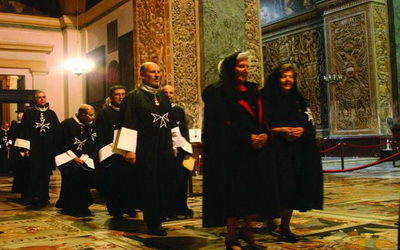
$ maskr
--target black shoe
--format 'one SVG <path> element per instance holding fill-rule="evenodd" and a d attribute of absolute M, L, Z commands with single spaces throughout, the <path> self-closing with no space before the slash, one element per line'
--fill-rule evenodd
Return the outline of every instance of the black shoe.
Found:
<path fill-rule="evenodd" d="M 61 213 L 67 215 L 74 215 L 74 213 L 73 209 L 67 208 L 63 208 Z"/>
<path fill-rule="evenodd" d="M 249 244 L 252 245 L 254 244 L 254 239 L 253 235 L 251 231 L 251 229 L 247 229 L 247 228 L 243 230 L 240 230 L 239 233 L 239 237 Z"/>
<path fill-rule="evenodd" d="M 235 247 L 240 247 L 238 248 L 242 249 L 242 247 L 238 241 L 239 240 L 230 241 L 229 242 L 227 238 L 225 241 L 225 245 L 227 250 L 232 250 L 234 246 Z"/>
<path fill-rule="evenodd" d="M 289 234 L 280 234 L 279 239 L 282 241 L 290 243 L 296 243 L 299 239 L 299 237 L 295 234 L 291 233 Z"/>
<path fill-rule="evenodd" d="M 90 216 L 92 215 L 91 211 L 87 208 L 80 208 L 82 209 L 77 209 L 74 211 L 74 215 L 79 217 L 83 217 Z"/>
<path fill-rule="evenodd" d="M 167 234 L 166 230 L 160 225 L 161 226 L 150 227 L 149 230 L 149 234 L 153 235 L 162 236 L 166 236 Z"/>
<path fill-rule="evenodd" d="M 39 201 L 38 204 L 39 206 L 44 207 L 50 204 L 51 203 L 47 200 L 43 201 Z"/>

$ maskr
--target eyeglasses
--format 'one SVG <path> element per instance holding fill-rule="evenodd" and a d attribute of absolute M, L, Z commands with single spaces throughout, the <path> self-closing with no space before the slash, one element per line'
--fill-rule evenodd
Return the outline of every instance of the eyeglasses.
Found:
<path fill-rule="evenodd" d="M 95 117 L 95 116 L 94 112 L 93 114 L 85 114 L 86 116 L 91 117 Z"/>
<path fill-rule="evenodd" d="M 38 99 L 46 99 L 46 96 L 36 96 L 33 98 Z"/>

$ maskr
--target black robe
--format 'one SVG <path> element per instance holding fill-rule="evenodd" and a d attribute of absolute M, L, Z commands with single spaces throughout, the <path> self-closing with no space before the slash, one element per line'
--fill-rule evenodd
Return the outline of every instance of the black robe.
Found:
<path fill-rule="evenodd" d="M 171 206 L 168 212 L 169 216 L 174 217 L 178 215 L 187 215 L 191 211 L 187 205 L 188 187 L 188 183 L 191 172 L 182 165 L 183 161 L 188 154 L 187 152 L 179 148 L 177 157 L 175 157 L 174 162 L 174 178 L 171 178 L 170 186 L 172 195 Z M 172 111 L 177 121 L 181 135 L 189 142 L 189 132 L 186 120 L 185 112 L 183 108 L 173 103 L 172 106 Z"/>
<path fill-rule="evenodd" d="M 11 147 L 12 145 L 12 140 L 11 129 L 7 129 L 7 130 L 2 127 L 0 129 L 0 173 L 7 173 L 12 169 L 10 169 L 12 157 Z"/>
<path fill-rule="evenodd" d="M 24 154 L 19 152 L 17 147 L 13 146 L 16 148 L 16 163 L 14 169 L 14 177 L 13 182 L 12 193 L 19 193 L 21 194 L 21 198 L 25 198 L 24 199 L 29 197 L 29 157 L 24 157 Z M 12 127 L 15 132 L 15 137 L 19 134 L 21 134 L 21 131 L 22 127 L 20 122 L 13 126 Z M 15 145 L 16 139 L 18 138 L 13 138 L 13 145 Z"/>
<path fill-rule="evenodd" d="M 137 181 L 138 185 L 139 202 L 147 224 L 157 224 L 165 220 L 167 209 L 169 206 L 170 196 L 167 183 L 171 175 L 172 162 L 174 157 L 171 132 L 177 125 L 172 113 L 170 102 L 164 93 L 152 94 L 141 89 L 137 88 L 126 95 L 121 104 L 121 129 L 116 146 L 117 150 L 136 152 L 136 164 L 129 167 L 137 168 L 137 179 L 131 181 Z"/>
<path fill-rule="evenodd" d="M 243 85 L 247 87 L 246 92 L 232 87 L 224 85 L 223 82 L 218 82 L 207 87 L 202 94 L 205 105 L 204 115 L 203 152 L 203 227 L 222 226 L 226 224 L 226 218 L 231 217 L 241 218 L 247 215 L 258 214 L 265 216 L 276 216 L 278 209 L 278 198 L 276 185 L 274 181 L 275 171 L 268 143 L 262 148 L 257 150 L 252 147 L 250 139 L 251 134 L 270 133 L 266 123 L 256 83 L 245 82 Z"/>
<path fill-rule="evenodd" d="M 131 181 L 136 179 L 136 168 L 129 167 L 129 165 L 122 157 L 122 156 L 113 152 L 114 132 L 116 131 L 119 118 L 119 111 L 116 107 L 108 106 L 102 109 L 97 113 L 96 126 L 98 137 L 99 163 L 96 167 L 96 186 L 101 195 L 105 200 L 108 211 L 111 216 L 116 216 L 134 212 L 135 207 L 138 207 L 136 195 L 137 191 L 136 181 Z"/>
<path fill-rule="evenodd" d="M 60 170 L 62 177 L 62 181 L 60 195 L 58 200 L 56 203 L 56 207 L 66 210 L 79 212 L 88 208 L 93 202 L 90 190 L 93 186 L 94 176 L 94 166 L 97 155 L 95 142 L 97 136 L 91 125 L 79 123 L 78 117 L 74 116 L 63 121 L 60 125 L 60 129 L 57 134 L 56 161 L 57 166 Z M 86 154 L 89 160 L 84 165 L 77 165 L 73 159 L 76 157 L 82 158 Z"/>
<path fill-rule="evenodd" d="M 280 135 L 275 135 L 273 143 L 277 158 L 279 176 L 281 203 L 282 207 L 304 211 L 312 209 L 322 209 L 323 201 L 323 179 L 321 158 L 315 138 L 315 129 L 311 122 L 309 114 L 304 113 L 308 110 L 300 104 L 305 102 L 300 100 L 301 96 L 297 97 L 291 94 L 289 95 L 280 95 L 276 96 L 266 95 L 265 108 L 267 110 L 268 120 L 271 127 L 303 127 L 305 131 L 304 135 L 298 139 L 290 142 Z"/>
<path fill-rule="evenodd" d="M 29 191 L 29 198 L 33 199 L 37 199 L 41 202 L 45 202 L 49 201 L 49 183 L 51 174 L 55 167 L 54 158 L 55 154 L 54 150 L 55 146 L 55 135 L 59 125 L 59 121 L 55 112 L 49 109 L 42 111 L 36 108 L 25 110 L 20 126 L 15 144 L 15 146 L 19 147 L 22 153 L 29 150 L 30 152 L 28 167 Z"/>

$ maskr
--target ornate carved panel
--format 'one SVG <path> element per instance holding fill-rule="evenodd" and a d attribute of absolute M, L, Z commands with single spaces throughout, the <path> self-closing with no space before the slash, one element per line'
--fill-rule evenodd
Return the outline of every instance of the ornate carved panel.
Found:
<path fill-rule="evenodd" d="M 252 62 L 250 70 L 249 79 L 251 81 L 257 82 L 261 84 L 263 83 L 263 79 L 261 67 L 262 63 L 262 54 L 261 31 L 260 3 L 261 2 L 252 0 L 244 0 L 245 7 L 245 11 L 244 13 L 245 17 L 244 32 L 245 44 L 246 50 L 250 51 L 254 57 L 253 56 Z"/>
<path fill-rule="evenodd" d="M 369 17 L 368 6 L 343 6 L 339 12 L 329 15 L 326 19 L 327 36 L 329 39 L 327 42 L 327 52 L 329 60 L 328 67 L 328 73 L 343 74 L 343 80 L 335 84 L 330 86 L 331 126 L 331 133 L 339 135 L 371 134 L 378 133 L 376 102 L 376 90 L 372 74 L 373 70 L 371 41 L 370 36 L 370 31 L 368 23 Z"/>
<path fill-rule="evenodd" d="M 376 71 L 375 76 L 378 92 L 378 110 L 380 126 L 380 130 L 381 134 L 386 134 L 390 128 L 387 127 L 386 122 L 386 117 L 393 117 L 392 101 L 392 97 L 391 95 L 392 91 L 390 83 L 391 83 L 390 73 L 389 56 L 388 52 L 389 50 L 389 44 L 388 23 L 387 12 L 385 6 L 380 6 L 374 5 L 372 11 L 372 15 L 374 27 L 373 26 L 374 32 L 374 42 L 375 54 Z"/>
<path fill-rule="evenodd" d="M 199 20 L 198 15 L 198 1 L 194 0 L 171 0 L 171 7 L 172 30 L 173 37 L 172 43 L 173 53 L 173 83 L 175 87 L 177 96 L 177 102 L 185 107 L 185 112 L 194 118 L 194 125 L 198 127 L 201 125 L 198 123 L 200 114 L 199 95 L 199 88 L 200 84 L 199 77 L 200 73 L 199 42 L 199 33 L 198 24 Z"/>
<path fill-rule="evenodd" d="M 325 71 L 323 30 L 321 26 L 316 28 L 305 30 L 298 33 L 283 35 L 265 42 L 263 45 L 264 67 L 265 78 L 267 78 L 275 67 L 283 63 L 292 63 L 297 68 L 297 83 L 300 90 L 309 101 L 309 105 L 313 114 L 318 129 L 328 129 L 328 113 L 326 87 L 322 81 L 321 76 Z"/>
<path fill-rule="evenodd" d="M 134 19 L 134 57 L 135 61 L 134 66 L 137 73 L 141 64 L 147 61 L 153 61 L 160 65 L 161 70 L 164 83 L 171 84 L 171 69 L 172 65 L 171 60 L 170 46 L 169 15 L 169 7 L 168 0 L 135 0 L 133 5 L 134 7 L 133 13 Z M 141 81 L 137 78 L 136 83 Z"/>

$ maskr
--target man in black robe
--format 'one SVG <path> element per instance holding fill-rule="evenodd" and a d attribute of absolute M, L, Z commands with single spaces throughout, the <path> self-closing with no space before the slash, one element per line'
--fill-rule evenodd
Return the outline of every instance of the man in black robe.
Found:
<path fill-rule="evenodd" d="M 115 219 L 122 219 L 125 213 L 134 218 L 135 214 L 135 194 L 136 190 L 135 186 L 136 182 L 131 180 L 135 177 L 135 168 L 129 167 L 122 157 L 122 156 L 113 152 L 114 136 L 119 118 L 120 105 L 126 94 L 126 87 L 122 85 L 115 85 L 110 88 L 109 93 L 110 103 L 98 112 L 96 120 L 96 126 L 98 137 L 98 149 L 99 163 L 96 169 L 97 187 L 101 195 L 105 200 L 109 214 Z"/>
<path fill-rule="evenodd" d="M 20 154 L 28 160 L 28 181 L 29 193 L 27 198 L 31 200 L 31 207 L 35 208 L 39 208 L 49 204 L 49 183 L 52 172 L 55 168 L 54 159 L 54 138 L 59 125 L 59 121 L 55 112 L 48 107 L 45 93 L 39 90 L 34 93 L 34 104 L 33 108 L 26 110 L 24 114 L 20 125 L 21 129 L 18 131 L 17 138 L 14 145 L 19 148 Z"/>
<path fill-rule="evenodd" d="M 8 174 L 11 170 L 11 149 L 12 143 L 11 139 L 12 137 L 10 127 L 10 125 L 8 121 L 4 121 L 1 126 L 0 129 L 0 173 Z"/>
<path fill-rule="evenodd" d="M 174 160 L 176 168 L 175 169 L 175 178 L 171 179 L 172 195 L 171 207 L 169 213 L 169 218 L 173 219 L 175 218 L 179 219 L 192 218 L 193 216 L 193 211 L 189 208 L 187 204 L 188 188 L 188 184 L 190 175 L 190 171 L 182 164 L 185 159 L 189 157 L 188 152 L 192 153 L 192 145 L 188 142 L 189 138 L 189 132 L 186 120 L 186 115 L 184 109 L 180 106 L 175 103 L 175 88 L 171 85 L 165 85 L 163 88 L 164 93 L 166 94 L 169 99 L 171 103 L 173 113 L 177 120 L 178 125 L 183 138 L 185 138 L 184 142 L 183 147 L 185 147 L 186 151 L 181 148 L 178 148 L 178 154 Z"/>
<path fill-rule="evenodd" d="M 160 83 L 160 69 L 157 64 L 150 62 L 146 62 L 140 68 L 140 74 L 142 79 L 142 83 L 125 97 L 121 104 L 121 127 L 117 141 L 114 150 L 122 154 L 125 160 L 136 166 L 129 166 L 137 168 L 138 173 L 139 201 L 150 234 L 161 236 L 165 236 L 167 233 L 161 224 L 166 218 L 168 203 L 170 200 L 167 184 L 170 177 L 171 167 L 173 167 L 174 149 L 181 146 L 181 137 L 180 132 L 172 113 L 170 102 L 164 93 L 158 91 Z"/>
<path fill-rule="evenodd" d="M 17 110 L 17 119 L 16 123 L 12 124 L 10 128 L 13 132 L 12 131 L 13 136 L 12 140 L 14 147 L 14 152 L 16 160 L 14 168 L 13 167 L 14 173 L 14 178 L 13 182 L 12 193 L 20 193 L 22 199 L 26 199 L 29 195 L 29 190 L 28 181 L 29 177 L 28 172 L 29 161 L 28 157 L 24 157 L 23 153 L 19 152 L 18 147 L 14 146 L 17 138 L 17 135 L 21 133 L 22 128 L 21 123 L 23 117 L 24 111 L 22 110 Z"/>
<path fill-rule="evenodd" d="M 95 116 L 95 112 L 93 106 L 86 104 L 80 106 L 77 114 L 70 118 L 64 120 L 60 125 L 60 129 L 57 135 L 57 146 L 56 150 L 57 154 L 55 158 L 56 163 L 61 172 L 62 180 L 60 195 L 55 207 L 63 209 L 63 213 L 78 216 L 87 216 L 91 214 L 88 208 L 93 202 L 90 190 L 93 185 L 94 173 L 96 157 L 96 151 L 95 142 L 97 135 L 92 126 Z"/>

